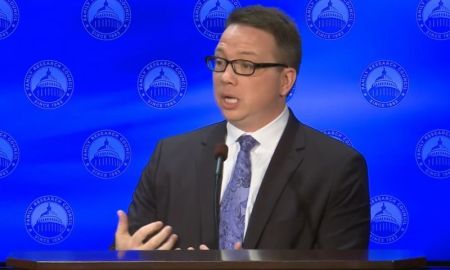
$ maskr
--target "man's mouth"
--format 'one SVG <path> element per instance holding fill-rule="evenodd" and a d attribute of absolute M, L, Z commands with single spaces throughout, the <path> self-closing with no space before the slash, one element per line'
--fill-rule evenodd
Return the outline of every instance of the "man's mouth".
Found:
<path fill-rule="evenodd" d="M 238 99 L 233 97 L 224 97 L 224 101 L 227 103 L 232 104 L 236 104 L 238 101 Z"/>

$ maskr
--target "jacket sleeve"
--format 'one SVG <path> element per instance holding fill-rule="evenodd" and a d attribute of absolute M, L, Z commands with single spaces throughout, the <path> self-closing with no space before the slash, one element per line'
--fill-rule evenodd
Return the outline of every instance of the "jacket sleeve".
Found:
<path fill-rule="evenodd" d="M 157 217 L 156 206 L 157 195 L 156 184 L 156 177 L 159 167 L 163 143 L 161 141 L 157 146 L 150 161 L 144 169 L 141 176 L 138 184 L 133 195 L 132 201 L 128 210 L 129 230 L 130 234 L 134 234 L 139 228 L 152 222 L 156 221 Z"/>
<path fill-rule="evenodd" d="M 369 244 L 370 224 L 370 210 L 367 166 L 363 157 L 358 153 L 354 153 L 340 163 L 340 169 L 330 173 L 336 173 L 335 178 L 328 200 L 327 204 L 317 236 L 316 248 L 323 249 L 367 249 Z"/>

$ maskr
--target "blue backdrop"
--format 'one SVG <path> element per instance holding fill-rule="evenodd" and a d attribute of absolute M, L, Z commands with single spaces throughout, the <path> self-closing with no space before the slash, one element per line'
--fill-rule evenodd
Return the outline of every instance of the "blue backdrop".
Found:
<path fill-rule="evenodd" d="M 0 0 L 0 262 L 13 250 L 104 250 L 111 244 L 117 220 L 116 209 L 127 209 L 141 172 L 159 139 L 185 132 L 223 119 L 213 100 L 211 74 L 204 65 L 204 56 L 212 54 L 223 27 L 224 19 L 233 8 L 258 3 L 281 8 L 296 20 L 302 34 L 304 55 L 299 76 L 288 103 L 300 120 L 354 147 L 366 157 L 369 167 L 372 218 L 371 249 L 422 249 L 431 260 L 450 260 L 450 220 L 448 212 L 450 188 L 450 91 L 450 0 L 375 1 L 325 0 L 256 1 L 236 0 L 139 1 L 135 0 L 37 1 Z"/>

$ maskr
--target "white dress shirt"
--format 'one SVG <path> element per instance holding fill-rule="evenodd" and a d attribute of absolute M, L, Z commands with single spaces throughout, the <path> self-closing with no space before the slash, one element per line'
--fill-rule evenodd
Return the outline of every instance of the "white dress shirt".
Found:
<path fill-rule="evenodd" d="M 246 134 L 250 135 L 259 142 L 251 151 L 250 156 L 252 169 L 251 180 L 245 218 L 245 227 L 244 236 L 247 229 L 248 222 L 261 184 L 264 176 L 276 147 L 287 124 L 289 116 L 289 112 L 286 106 L 282 113 L 274 120 L 265 126 L 254 132 L 249 133 L 241 130 L 229 123 L 227 123 L 227 129 L 226 144 L 228 147 L 228 159 L 224 162 L 223 177 L 221 192 L 221 199 L 230 180 L 240 147 L 238 139 L 241 135 Z"/>

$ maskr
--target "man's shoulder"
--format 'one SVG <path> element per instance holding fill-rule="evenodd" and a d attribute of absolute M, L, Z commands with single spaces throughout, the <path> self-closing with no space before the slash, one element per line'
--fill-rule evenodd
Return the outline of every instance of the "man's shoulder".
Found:
<path fill-rule="evenodd" d="M 314 128 L 307 125 L 300 123 L 301 126 L 304 133 L 306 146 L 309 150 L 322 153 L 324 152 L 328 154 L 327 156 L 331 156 L 340 157 L 349 155 L 353 156 L 354 155 L 363 156 L 355 148 L 339 140 L 329 136 L 318 130 Z"/>

